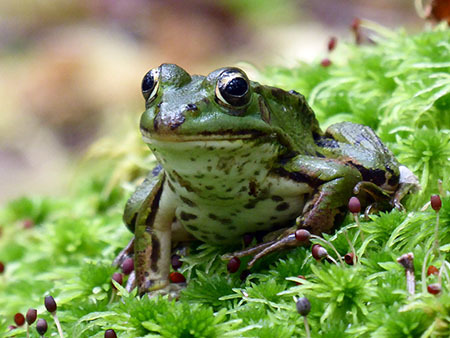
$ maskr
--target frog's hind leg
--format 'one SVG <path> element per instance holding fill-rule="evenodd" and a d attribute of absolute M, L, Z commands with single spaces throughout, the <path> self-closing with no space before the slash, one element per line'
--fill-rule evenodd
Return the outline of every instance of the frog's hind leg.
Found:
<path fill-rule="evenodd" d="M 234 256 L 240 257 L 250 255 L 255 256 L 248 264 L 249 268 L 260 258 L 272 252 L 282 249 L 294 247 L 305 244 L 296 240 L 295 235 L 295 231 L 299 228 L 308 229 L 311 233 L 319 235 L 324 232 L 329 232 L 338 225 L 345 215 L 349 198 L 352 196 L 353 188 L 362 178 L 360 172 L 355 168 L 337 160 L 320 158 L 302 155 L 293 158 L 279 170 L 279 174 L 295 181 L 307 183 L 311 185 L 314 191 L 304 207 L 300 217 L 298 217 L 296 226 L 285 229 L 283 233 L 273 240 L 255 247 L 231 254 L 224 257 L 227 258 Z"/>

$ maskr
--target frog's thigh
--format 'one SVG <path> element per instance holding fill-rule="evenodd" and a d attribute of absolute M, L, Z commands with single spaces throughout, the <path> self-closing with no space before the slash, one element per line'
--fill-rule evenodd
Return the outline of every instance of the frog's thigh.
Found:
<path fill-rule="evenodd" d="M 307 156 L 297 156 L 288 162 L 283 168 L 291 173 L 290 177 L 309 181 L 308 183 L 314 187 L 314 191 L 310 198 L 305 205 L 302 214 L 301 227 L 306 228 L 312 232 L 318 234 L 332 230 L 336 223 L 346 211 L 348 201 L 352 194 L 353 187 L 362 179 L 360 172 L 352 166 L 333 159 L 329 159 Z"/>
<path fill-rule="evenodd" d="M 154 194 L 150 194 L 141 207 L 137 217 L 135 229 L 135 261 L 136 281 L 140 294 L 153 290 L 164 288 L 169 282 L 168 278 L 170 265 L 171 237 L 171 228 L 175 213 L 175 209 L 171 202 L 170 189 L 165 189 L 164 183 L 164 179 L 161 175 L 159 183 L 154 186 Z"/>

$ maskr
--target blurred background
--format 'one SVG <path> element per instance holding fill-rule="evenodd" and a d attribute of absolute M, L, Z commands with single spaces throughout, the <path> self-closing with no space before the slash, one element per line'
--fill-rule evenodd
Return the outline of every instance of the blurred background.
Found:
<path fill-rule="evenodd" d="M 0 202 L 26 194 L 60 195 L 65 193 L 77 163 L 92 143 L 103 137 L 120 137 L 120 130 L 138 128 L 137 120 L 144 106 L 140 91 L 140 81 L 147 70 L 163 63 L 176 63 L 191 73 L 207 74 L 215 68 L 245 62 L 259 68 L 269 65 L 293 65 L 299 60 L 318 62 L 327 55 L 327 44 L 331 36 L 337 37 L 338 41 L 353 41 L 350 27 L 354 18 L 370 19 L 391 28 L 404 27 L 409 33 L 422 29 L 424 22 L 416 13 L 413 0 L 302 0 L 113 0 L 0 0 Z"/>

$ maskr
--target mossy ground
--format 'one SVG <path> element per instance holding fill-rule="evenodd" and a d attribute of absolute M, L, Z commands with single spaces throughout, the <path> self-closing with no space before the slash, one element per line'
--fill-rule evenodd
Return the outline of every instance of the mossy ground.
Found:
<path fill-rule="evenodd" d="M 120 221 L 123 206 L 133 184 L 151 167 L 152 161 L 139 138 L 137 128 L 133 129 L 125 140 L 99 143 L 95 149 L 95 170 L 83 169 L 74 182 L 75 192 L 64 198 L 27 197 L 10 202 L 0 212 L 0 260 L 7 267 L 0 277 L 0 335 L 25 337 L 24 328 L 7 331 L 15 313 L 37 307 L 39 316 L 49 320 L 49 332 L 57 331 L 43 305 L 44 294 L 53 294 L 58 304 L 58 314 L 67 337 L 103 337 L 105 329 L 114 328 L 119 337 L 148 337 L 161 335 L 167 337 L 280 337 L 305 336 L 303 321 L 296 311 L 293 297 L 308 296 L 312 308 L 308 318 L 313 336 L 338 337 L 385 337 L 450 336 L 450 268 L 442 276 L 442 290 L 439 296 L 428 294 L 425 284 L 437 283 L 437 276 L 422 277 L 423 260 L 433 244 L 436 213 L 430 208 L 421 210 L 432 194 L 440 194 L 442 199 L 439 234 L 440 256 L 432 252 L 425 266 L 448 264 L 450 242 L 450 30 L 442 26 L 414 35 L 372 27 L 380 33 L 372 45 L 361 46 L 341 44 L 330 56 L 332 63 L 329 67 L 302 63 L 293 68 L 272 67 L 260 73 L 261 82 L 299 91 L 306 95 L 323 127 L 344 119 L 373 127 L 401 162 L 413 170 L 420 180 L 422 191 L 409 199 L 406 212 L 383 213 L 361 223 L 364 240 L 359 236 L 352 218 L 348 217 L 344 226 L 358 253 L 359 264 L 352 266 L 320 263 L 312 259 L 309 248 L 300 248 L 270 256 L 258 262 L 244 283 L 238 273 L 230 275 L 219 256 L 228 249 L 204 245 L 194 245 L 181 270 L 188 280 L 188 286 L 177 302 L 164 299 L 140 299 L 122 289 L 115 296 L 111 286 L 112 260 L 132 236 Z M 407 251 L 414 254 L 416 295 L 411 297 L 406 291 L 404 270 L 395 260 Z M 351 250 L 341 229 L 334 236 L 326 236 L 343 256 Z M 39 337 L 33 328 L 31 337 Z M 295 277 L 305 275 L 306 281 Z"/>

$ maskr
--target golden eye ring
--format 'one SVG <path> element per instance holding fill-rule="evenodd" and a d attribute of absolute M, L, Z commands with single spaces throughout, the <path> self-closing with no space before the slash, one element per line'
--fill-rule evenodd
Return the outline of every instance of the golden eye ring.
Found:
<path fill-rule="evenodd" d="M 249 103 L 251 97 L 250 82 L 246 74 L 242 71 L 236 68 L 230 68 L 225 70 L 219 75 L 216 86 L 215 91 L 216 97 L 219 102 L 220 103 L 226 106 L 239 108 L 244 106 Z"/>
<path fill-rule="evenodd" d="M 159 86 L 159 69 L 153 69 L 149 71 L 148 71 L 144 77 L 141 85 L 142 93 L 144 97 L 147 102 L 151 102 L 157 95 L 158 90 Z"/>

